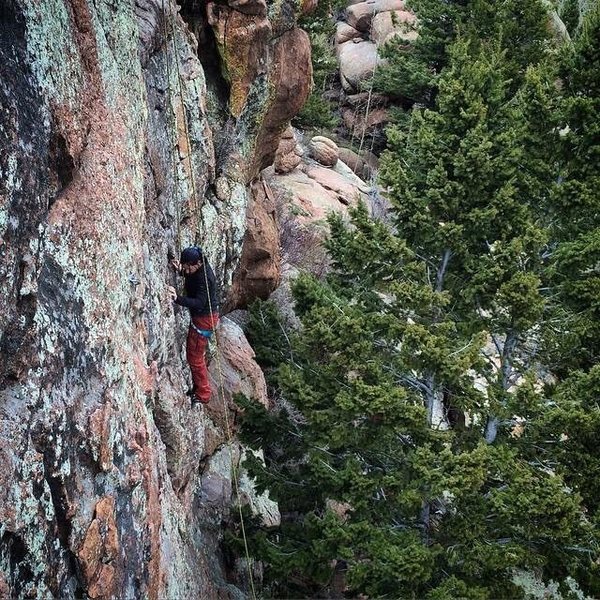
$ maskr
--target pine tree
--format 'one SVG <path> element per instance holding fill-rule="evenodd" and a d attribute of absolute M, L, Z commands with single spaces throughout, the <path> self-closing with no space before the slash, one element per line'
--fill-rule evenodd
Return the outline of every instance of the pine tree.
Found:
<path fill-rule="evenodd" d="M 266 572 L 274 597 L 324 596 L 331 585 L 337 568 L 343 570 L 349 590 L 375 597 L 491 598 L 519 596 L 510 574 L 520 567 L 561 580 L 586 561 L 566 549 L 588 542 L 591 537 L 576 495 L 565 490 L 562 479 L 552 474 L 544 462 L 528 461 L 524 438 L 500 437 L 491 446 L 482 440 L 482 427 L 457 423 L 450 432 L 430 428 L 418 379 L 409 366 L 436 361 L 459 376 L 443 375 L 458 394 L 461 375 L 478 361 L 477 345 L 454 362 L 443 360 L 452 337 L 447 330 L 429 332 L 417 320 L 406 320 L 405 296 L 394 291 L 406 289 L 394 281 L 418 279 L 422 274 L 413 254 L 380 224 L 371 222 L 363 209 L 354 215 L 351 232 L 338 221 L 332 223 L 332 250 L 338 269 L 327 286 L 305 277 L 298 280 L 296 294 L 304 328 L 294 343 L 294 361 L 279 368 L 278 387 L 292 410 L 271 414 L 258 406 L 244 403 L 251 414 L 244 428 L 245 442 L 267 448 L 267 467 L 254 460 L 251 469 L 260 489 L 268 489 L 283 511 L 281 528 L 257 531 L 252 540 L 252 551 L 269 566 Z M 431 297 L 424 293 L 412 306 L 432 307 Z M 522 402 L 535 394 L 526 384 L 519 393 Z M 463 377 L 464 393 L 474 396 L 471 379 Z"/>
<path fill-rule="evenodd" d="M 507 0 L 501 3 L 484 0 L 451 0 L 444 2 L 433 0 L 410 0 L 407 7 L 416 13 L 418 37 L 410 42 L 397 37 L 391 39 L 381 50 L 385 63 L 376 73 L 375 88 L 391 98 L 433 107 L 436 98 L 438 82 L 442 71 L 450 62 L 449 49 L 459 33 L 469 36 L 473 39 L 496 39 L 501 49 L 508 50 L 505 60 L 513 75 L 513 83 L 517 86 L 527 66 L 539 62 L 550 44 L 548 36 L 548 8 L 542 1 Z"/>
<path fill-rule="evenodd" d="M 333 50 L 332 41 L 335 29 L 334 13 L 340 8 L 340 0 L 320 0 L 315 9 L 311 14 L 301 17 L 298 24 L 308 33 L 311 45 L 311 59 L 313 70 L 313 79 L 311 93 L 304 106 L 295 119 L 295 124 L 301 127 L 312 128 L 334 128 L 339 119 L 334 115 L 332 103 L 323 97 L 323 92 L 330 86 L 336 75 L 337 61 Z"/>
<path fill-rule="evenodd" d="M 491 388 L 490 408 L 500 408 L 505 390 L 514 384 L 512 363 L 517 359 L 517 344 L 542 315 L 543 300 L 539 292 L 539 256 L 546 237 L 536 218 L 535 207 L 541 204 L 547 170 L 540 169 L 529 134 L 523 107 L 523 92 L 513 96 L 509 74 L 505 69 L 505 53 L 498 44 L 487 46 L 460 39 L 453 47 L 453 63 L 440 82 L 437 110 L 415 110 L 409 130 L 391 129 L 388 152 L 383 161 L 382 178 L 390 191 L 398 232 L 432 272 L 432 288 L 439 293 L 446 289 L 452 296 L 451 319 L 467 331 L 486 331 L 502 363 Z M 498 417 L 489 414 L 488 440 L 494 440 Z M 530 169 L 528 164 L 530 153 L 534 159 Z"/>
<path fill-rule="evenodd" d="M 443 3 L 430 0 L 411 0 L 407 6 L 418 16 L 418 37 L 413 41 L 407 41 L 397 37 L 391 39 L 381 50 L 382 57 L 385 61 L 384 65 L 377 70 L 374 82 L 374 88 L 393 99 L 430 105 L 434 102 L 436 85 L 439 75 L 448 62 L 447 50 L 455 36 L 457 28 L 468 5 L 470 0 L 453 0 Z"/>
<path fill-rule="evenodd" d="M 600 408 L 598 401 L 600 390 L 599 338 L 600 294 L 600 136 L 600 4 L 596 3 L 585 17 L 579 38 L 563 53 L 559 66 L 560 96 L 556 111 L 556 137 L 554 145 L 559 174 L 552 196 L 552 236 L 556 241 L 553 246 L 548 284 L 554 292 L 553 304 L 554 316 L 548 337 L 552 342 L 549 363 L 558 382 L 550 391 L 553 405 L 540 418 L 535 431 L 537 435 L 536 454 L 552 464 L 572 489 L 581 495 L 590 520 L 597 526 L 600 522 L 599 484 L 600 478 L 600 455 L 597 444 L 600 434 Z M 594 596 L 600 595 L 600 574 L 597 563 L 593 563 L 578 576 Z"/>
<path fill-rule="evenodd" d="M 568 457 L 551 450 L 537 456 L 541 433 L 561 417 L 547 401 L 549 390 L 540 385 L 539 333 L 548 309 L 542 289 L 550 236 L 545 221 L 554 172 L 544 147 L 552 133 L 549 77 L 538 61 L 546 45 L 545 28 L 536 28 L 525 46 L 517 44 L 524 34 L 515 23 L 495 23 L 492 4 L 481 2 L 446 53 L 449 61 L 436 83 L 438 91 L 433 107 L 414 110 L 408 126 L 392 128 L 381 176 L 393 205 L 394 227 L 370 219 L 364 206 L 351 211 L 351 225 L 334 216 L 328 245 L 334 270 L 325 283 L 301 276 L 293 290 L 302 329 L 291 338 L 292 354 L 277 368 L 274 377 L 282 408 L 273 414 L 244 401 L 247 413 L 243 433 L 248 443 L 265 448 L 265 466 L 254 460 L 250 467 L 260 489 L 268 489 L 283 511 L 280 528 L 253 530 L 252 550 L 265 564 L 271 593 L 276 596 L 326 596 L 341 574 L 346 593 L 382 597 L 423 598 L 513 598 L 523 596 L 514 576 L 522 568 L 541 581 L 565 583 L 572 575 L 588 590 L 595 589 L 592 574 L 598 555 L 597 540 L 581 499 L 593 486 L 566 486 Z M 578 387 L 594 383 L 583 378 L 552 396 L 568 408 Z M 575 465 L 586 459 L 590 440 L 583 435 L 577 439 Z M 522 15 L 535 15 L 540 3 L 521 2 Z M 572 421 L 559 425 L 571 433 Z"/>
<path fill-rule="evenodd" d="M 563 96 L 557 110 L 559 116 L 555 146 L 558 150 L 559 175 L 553 196 L 553 237 L 559 242 L 553 257 L 554 278 L 551 283 L 557 287 L 566 310 L 562 320 L 568 320 L 568 327 L 560 327 L 559 351 L 562 367 L 588 368 L 597 363 L 600 355 L 600 221 L 600 4 L 596 3 L 595 8 L 587 13 L 581 32 L 574 45 L 563 54 L 559 72 Z"/>

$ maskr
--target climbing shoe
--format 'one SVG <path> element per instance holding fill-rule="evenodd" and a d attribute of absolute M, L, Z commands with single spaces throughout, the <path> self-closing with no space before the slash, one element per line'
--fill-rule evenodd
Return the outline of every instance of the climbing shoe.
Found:
<path fill-rule="evenodd" d="M 193 394 L 191 397 L 191 403 L 192 407 L 196 406 L 198 404 L 208 404 L 210 400 L 211 399 L 203 399 Z"/>

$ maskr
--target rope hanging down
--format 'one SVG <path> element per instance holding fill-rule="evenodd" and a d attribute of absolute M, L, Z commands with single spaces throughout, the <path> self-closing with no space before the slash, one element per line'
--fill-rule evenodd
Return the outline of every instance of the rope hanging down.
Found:
<path fill-rule="evenodd" d="M 168 36 L 167 23 L 165 8 L 165 0 L 162 0 L 163 24 L 163 47 L 165 59 L 165 72 L 167 84 L 165 101 L 167 129 L 167 131 L 175 131 L 175 127 L 176 123 L 171 119 L 172 111 L 168 105 L 171 95 L 171 72 L 169 60 Z M 181 239 L 179 196 L 179 176 L 177 164 L 173 151 L 176 145 L 176 138 L 173 144 L 169 144 L 169 156 L 173 172 L 174 192 L 174 199 L 176 218 L 176 236 L 177 246 L 175 254 L 177 257 L 181 252 L 182 248 Z"/>
<path fill-rule="evenodd" d="M 227 439 L 230 450 L 230 459 L 232 478 L 236 496 L 246 560 L 248 575 L 252 598 L 257 599 L 252 572 L 252 562 L 250 556 L 241 502 L 241 497 L 238 479 L 239 471 L 233 459 L 232 446 L 232 436 L 224 388 L 224 379 L 218 342 L 218 336 L 215 335 L 216 354 L 219 379 L 218 393 L 222 403 L 225 422 Z M 191 143 L 184 100 L 183 88 L 179 58 L 176 45 L 173 11 L 170 11 L 171 20 L 169 20 L 175 65 L 182 110 L 182 116 L 187 147 L 187 157 L 192 189 L 192 207 L 196 209 L 199 219 L 201 224 L 200 205 L 195 182 L 194 171 L 191 159 Z M 168 91 L 170 95 L 170 75 L 168 50 L 167 49 L 165 60 L 167 64 Z M 167 36 L 165 0 L 162 0 L 162 6 L 164 22 L 165 42 Z M 178 237 L 179 251 L 181 251 L 181 241 L 179 235 L 179 207 L 177 203 Z M 206 288 L 208 291 L 209 287 L 206 265 L 205 263 L 203 267 Z M 209 293 L 208 295 L 209 311 L 213 315 L 213 309 Z M 202 261 L 207 261 L 203 252 Z"/>

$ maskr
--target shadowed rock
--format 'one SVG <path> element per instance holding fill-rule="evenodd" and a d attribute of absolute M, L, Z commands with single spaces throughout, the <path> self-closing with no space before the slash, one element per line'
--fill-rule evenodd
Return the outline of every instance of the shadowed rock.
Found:
<path fill-rule="evenodd" d="M 280 258 L 278 233 L 275 217 L 275 209 L 271 192 L 266 182 L 260 180 L 254 182 L 251 187 L 252 192 L 246 219 L 246 228 L 241 259 L 237 270 L 235 274 L 226 307 L 227 311 L 246 307 L 255 298 L 267 299 L 271 292 L 280 284 Z"/>

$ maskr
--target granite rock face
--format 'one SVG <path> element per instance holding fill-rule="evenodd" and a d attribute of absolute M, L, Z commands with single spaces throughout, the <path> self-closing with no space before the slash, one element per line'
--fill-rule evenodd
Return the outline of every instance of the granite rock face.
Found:
<path fill-rule="evenodd" d="M 296 26 L 289 14 L 292 1 L 273 4 L 271 14 L 249 14 L 238 12 L 231 4 L 208 2 L 207 7 L 208 20 L 214 32 L 220 56 L 223 75 L 229 83 L 229 102 L 231 113 L 236 119 L 236 138 L 245 143 L 233 146 L 230 159 L 246 182 L 255 178 L 262 169 L 272 164 L 281 136 L 288 126 L 291 118 L 299 112 L 309 95 L 312 77 L 312 66 L 310 58 L 310 42 L 307 34 Z"/>
<path fill-rule="evenodd" d="M 322 165 L 329 167 L 334 167 L 339 157 L 339 149 L 336 143 L 332 140 L 323 136 L 314 136 L 309 143 L 309 151 L 312 158 Z"/>
<path fill-rule="evenodd" d="M 291 171 L 301 163 L 303 151 L 296 141 L 292 128 L 290 126 L 282 135 L 275 155 L 274 164 L 276 173 L 287 173 Z"/>
<path fill-rule="evenodd" d="M 264 183 L 270 195 L 279 226 L 279 244 L 284 270 L 286 261 L 296 267 L 306 267 L 301 258 L 311 253 L 310 248 L 316 245 L 314 239 L 308 239 L 299 229 L 306 229 L 305 233 L 313 230 L 320 242 L 326 229 L 322 227 L 329 213 L 346 214 L 349 206 L 355 206 L 361 201 L 367 203 L 372 190 L 370 186 L 356 175 L 350 167 L 338 159 L 339 149 L 333 140 L 316 135 L 306 143 L 306 150 L 298 167 L 287 173 L 278 173 L 274 167 L 263 170 Z M 327 153 L 328 158 L 335 156 L 335 161 L 329 160 L 329 167 L 324 166 L 322 162 L 315 159 L 314 148 Z M 299 260 L 289 260 L 289 254 L 294 254 Z"/>
<path fill-rule="evenodd" d="M 415 28 L 416 18 L 414 14 L 408 11 L 401 10 L 399 11 L 387 11 L 376 14 L 372 19 L 370 37 L 376 44 L 378 48 L 394 37 L 409 41 L 415 40 L 418 34 Z"/>
<path fill-rule="evenodd" d="M 239 359 L 240 336 L 224 335 L 211 366 L 214 394 L 208 409 L 190 407 L 186 392 L 189 379 L 184 353 L 187 314 L 168 303 L 165 285 L 175 283 L 167 263 L 186 245 L 200 242 L 216 272 L 225 299 L 238 264 L 246 231 L 250 181 L 276 151 L 279 136 L 310 87 L 310 57 L 305 35 L 295 27 L 292 3 L 280 2 L 280 15 L 267 16 L 264 2 L 233 0 L 228 7 L 228 50 L 244 38 L 249 19 L 265 28 L 264 44 L 241 50 L 236 63 L 244 74 L 239 80 L 224 76 L 220 29 L 202 3 L 184 2 L 180 8 L 171 0 L 5 0 L 0 8 L 0 450 L 0 596 L 20 598 L 242 598 L 221 553 L 222 526 L 234 504 L 232 474 L 243 451 L 230 430 L 231 396 L 241 387 L 235 377 L 216 377 L 216 368 L 235 373 L 250 368 L 250 394 L 263 394 L 256 365 Z M 223 483 L 206 503 L 206 478 L 216 472 Z M 294 64 L 295 80 L 279 86 L 290 64 Z M 275 512 L 266 500 L 260 502 L 271 515 Z M 244 86 L 248 72 L 255 83 Z M 220 398 L 229 408 L 215 408 Z"/>
<path fill-rule="evenodd" d="M 251 198 L 247 213 L 247 227 L 242 256 L 235 274 L 233 285 L 229 295 L 227 309 L 245 308 L 256 298 L 266 300 L 279 284 L 281 279 L 280 266 L 279 235 L 274 203 L 273 194 L 267 182 L 262 178 L 251 185 Z"/>

